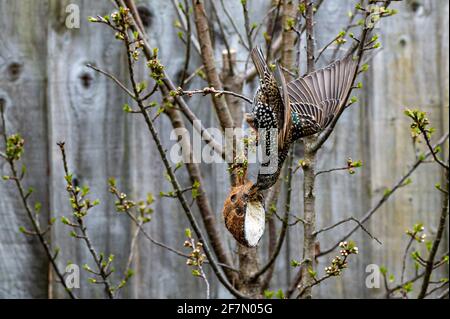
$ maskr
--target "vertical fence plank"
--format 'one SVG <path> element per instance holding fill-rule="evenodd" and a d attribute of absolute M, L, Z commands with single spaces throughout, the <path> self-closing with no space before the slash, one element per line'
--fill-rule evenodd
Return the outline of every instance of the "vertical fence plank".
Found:
<path fill-rule="evenodd" d="M 6 124 L 9 134 L 20 133 L 26 141 L 23 160 L 29 172 L 23 182 L 26 187 L 32 187 L 36 190 L 30 199 L 32 205 L 38 201 L 42 202 L 41 222 L 45 223 L 48 216 L 48 200 L 47 196 L 48 174 L 46 109 L 46 68 L 45 64 L 47 48 L 46 43 L 47 37 L 45 23 L 47 5 L 46 1 L 0 1 L 0 8 L 0 97 L 5 103 Z M 20 233 L 18 229 L 20 225 L 32 229 L 13 182 L 0 182 L 0 298 L 47 298 L 47 284 L 48 262 L 37 239 L 28 237 Z M 2 158 L 0 162 L 0 175 L 10 175 L 9 166 Z M 0 148 L 4 149 L 3 137 Z"/>
<path fill-rule="evenodd" d="M 427 112 L 432 125 L 438 129 L 435 135 L 436 140 L 444 132 L 441 122 L 441 104 L 446 102 L 440 96 L 439 90 L 440 84 L 439 73 L 441 68 L 440 61 L 436 59 L 441 36 L 436 22 L 439 18 L 441 9 L 448 7 L 448 3 L 438 3 L 434 1 L 423 1 L 419 3 L 405 3 L 399 7 L 400 11 L 399 17 L 387 20 L 382 32 L 385 49 L 374 58 L 371 77 L 373 92 L 369 101 L 369 116 L 373 122 L 370 128 L 371 139 L 370 150 L 372 158 L 372 175 L 371 186 L 373 203 L 380 198 L 387 187 L 393 184 L 410 166 L 415 159 L 409 129 L 410 120 L 403 115 L 404 108 L 418 108 Z M 387 203 L 370 223 L 371 228 L 384 243 L 382 247 L 372 246 L 372 257 L 373 263 L 386 266 L 390 272 L 399 278 L 401 270 L 401 260 L 407 241 L 404 231 L 416 223 L 424 223 L 428 237 L 433 238 L 440 212 L 441 194 L 433 186 L 442 179 L 442 172 L 437 165 L 423 165 L 411 177 L 413 183 L 398 191 L 394 198 Z M 406 273 L 412 275 L 414 272 L 411 264 Z M 420 249 L 424 255 L 426 250 Z M 419 146 L 424 149 L 423 143 Z"/>
<path fill-rule="evenodd" d="M 109 177 L 120 176 L 127 171 L 126 127 L 121 108 L 116 106 L 123 104 L 124 96 L 114 83 L 105 77 L 87 68 L 85 64 L 90 63 L 105 69 L 121 78 L 123 55 L 121 42 L 114 40 L 114 33 L 104 26 L 88 24 L 87 17 L 93 15 L 104 15 L 112 11 L 111 3 L 107 1 L 94 2 L 86 1 L 51 1 L 49 27 L 49 48 L 48 65 L 49 87 L 49 106 L 50 120 L 52 127 L 50 139 L 51 169 L 51 208 L 55 217 L 70 216 L 71 212 L 68 195 L 65 190 L 65 183 L 61 155 L 56 143 L 65 140 L 69 167 L 80 186 L 87 185 L 91 187 L 91 199 L 100 199 L 100 205 L 92 209 L 86 218 L 87 228 L 97 253 L 114 254 L 116 258 L 113 264 L 116 269 L 115 281 L 121 276 L 127 258 L 129 237 L 129 224 L 127 219 L 115 213 L 114 198 L 108 191 L 107 182 Z M 62 250 L 60 263 L 73 262 L 81 268 L 85 263 L 95 270 L 95 265 L 83 241 L 70 237 L 69 233 L 72 229 L 58 221 L 52 235 L 59 240 Z M 99 298 L 104 296 L 102 285 L 93 285 L 88 283 L 89 273 L 81 270 L 81 288 L 74 291 L 83 298 Z M 67 14 L 65 9 L 68 4 L 75 4 L 80 8 L 81 24 L 79 29 L 68 29 L 65 24 Z M 58 289 L 58 297 L 65 293 Z"/>
<path fill-rule="evenodd" d="M 116 254 L 117 275 L 121 273 L 127 260 L 131 235 L 135 228 L 124 215 L 115 213 L 114 200 L 107 190 L 107 177 L 116 176 L 120 187 L 134 199 L 143 199 L 149 191 L 155 196 L 153 220 L 144 227 L 154 238 L 183 251 L 184 229 L 189 225 L 176 200 L 159 197 L 159 192 L 172 190 L 151 137 L 140 117 L 123 113 L 121 107 L 128 99 L 110 80 L 85 67 L 86 62 L 95 64 L 127 81 L 123 46 L 105 26 L 87 24 L 87 16 L 109 13 L 114 9 L 110 1 L 48 1 L 12 0 L 0 3 L 0 97 L 7 101 L 6 117 L 11 131 L 21 131 L 27 141 L 25 160 L 30 174 L 25 184 L 36 187 L 35 198 L 43 202 L 43 211 L 58 217 L 71 214 L 64 183 L 61 159 L 56 143 L 65 139 L 70 166 L 80 184 L 91 186 L 91 198 L 99 198 L 101 203 L 87 218 L 88 229 L 98 251 Z M 344 166 L 348 156 L 363 161 L 364 166 L 351 176 L 346 171 L 318 176 L 317 181 L 317 211 L 318 227 L 324 227 L 351 216 L 360 218 L 407 169 L 414 159 L 408 128 L 409 122 L 403 114 L 404 107 L 417 107 L 426 111 L 437 130 L 436 137 L 448 128 L 448 1 L 423 1 L 392 4 L 401 11 L 397 17 L 384 19 L 380 30 L 383 49 L 371 60 L 371 70 L 363 77 L 364 89 L 359 102 L 346 111 L 333 134 L 318 155 L 318 170 Z M 372 264 L 383 265 L 398 276 L 405 242 L 404 230 L 417 222 L 425 223 L 428 235 L 433 236 L 442 196 L 432 186 L 442 180 L 442 173 L 435 165 L 424 165 L 412 177 L 413 183 L 401 190 L 382 207 L 367 225 L 368 229 L 384 243 L 381 247 L 360 230 L 352 236 L 360 248 L 360 255 L 352 257 L 342 277 L 328 280 L 316 290 L 317 297 L 381 297 L 380 289 L 367 289 L 365 285 L 366 266 Z M 26 224 L 16 193 L 11 184 L 0 183 L 0 297 L 47 297 L 47 266 L 37 242 L 20 235 L 16 228 Z M 127 298 L 204 298 L 204 283 L 192 276 L 184 259 L 154 245 L 141 236 L 133 266 L 136 274 L 120 296 Z M 178 19 L 171 1 L 136 1 L 145 17 L 151 45 L 159 48 L 162 61 L 175 80 L 183 66 L 185 49 L 173 24 Z M 208 194 L 224 239 L 234 252 L 235 243 L 224 227 L 221 214 L 223 201 L 230 187 L 225 165 L 201 163 Z M 344 27 L 354 2 L 325 1 L 317 17 L 317 49 L 321 48 Z M 271 289 L 286 289 L 296 271 L 289 266 L 289 258 L 301 260 L 302 227 L 300 222 L 289 230 L 290 238 L 277 261 Z M 58 222 L 51 234 L 62 252 L 58 262 L 62 267 L 69 261 L 81 266 L 86 262 L 92 267 L 92 260 L 82 243 L 68 235 L 70 229 Z M 187 101 L 206 127 L 217 126 L 209 97 L 196 96 Z M 74 291 L 83 298 L 99 298 L 103 296 L 102 287 L 87 284 L 88 274 L 81 269 L 81 288 Z M 322 249 L 326 249 L 355 225 L 350 222 L 319 236 Z M 302 215 L 301 169 L 293 180 L 292 214 Z M 68 29 L 65 24 L 67 4 L 79 5 L 81 16 L 81 29 Z M 164 115 L 155 122 L 164 145 L 168 150 L 175 142 L 170 139 L 171 124 Z M 244 35 L 242 8 L 238 0 L 224 2 Z M 263 19 L 267 9 L 256 1 L 249 1 L 251 22 Z M 214 30 L 217 69 L 221 67 L 221 54 L 224 44 L 216 25 Z M 213 297 L 230 297 L 209 270 Z M 225 17 L 224 29 L 232 35 L 228 40 L 232 48 L 239 47 L 239 39 Z M 194 71 L 201 63 L 196 52 L 192 50 L 189 71 Z M 319 276 L 335 254 L 318 259 Z M 189 186 L 189 179 L 183 167 L 176 172 L 183 186 Z M 259 249 L 262 265 L 267 258 L 266 234 Z M 243 68 L 247 55 L 246 50 L 238 50 L 238 66 Z M 66 297 L 59 284 L 53 283 L 55 297 Z M 247 83 L 244 89 L 246 95 L 253 95 L 254 83 Z M 148 78 L 143 63 L 137 70 L 141 79 Z M 201 88 L 206 83 L 197 77 L 190 87 Z M 284 191 L 281 191 L 278 208 L 284 210 Z M 2 175 L 8 171 L 2 162 L 0 169 Z M 443 251 L 449 247 L 447 238 L 443 245 Z M 224 16 L 219 2 L 218 13 Z"/>

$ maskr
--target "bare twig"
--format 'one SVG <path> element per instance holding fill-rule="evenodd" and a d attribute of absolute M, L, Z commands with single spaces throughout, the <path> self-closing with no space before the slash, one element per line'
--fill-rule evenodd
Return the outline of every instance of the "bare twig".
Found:
<path fill-rule="evenodd" d="M 250 51 L 248 46 L 246 44 L 243 37 L 240 32 L 234 20 L 224 4 L 224 0 L 220 0 L 222 8 L 232 27 L 239 38 L 239 41 L 242 45 L 247 51 Z"/>
<path fill-rule="evenodd" d="M 319 171 L 315 173 L 316 178 L 319 175 L 332 172 L 337 171 L 347 170 L 349 169 L 348 165 L 347 167 L 342 167 L 336 168 L 325 170 Z"/>
<path fill-rule="evenodd" d="M 226 251 L 222 245 L 222 242 L 218 236 L 220 234 L 215 223 L 215 218 L 211 208 L 206 194 L 203 190 L 204 183 L 198 165 L 194 163 L 189 163 L 187 167 L 192 183 L 196 181 L 200 184 L 198 191 L 199 193 L 196 200 L 203 219 L 204 224 L 213 248 L 220 262 L 218 265 L 225 268 L 227 277 L 233 282 L 236 275 L 229 272 L 228 270 L 233 270 L 231 266 L 231 261 Z M 214 140 L 208 131 L 204 128 L 185 102 L 182 97 L 175 97 L 175 100 L 182 111 L 191 122 L 195 130 L 199 132 L 210 146 L 223 158 L 225 158 L 224 152 L 220 144 Z M 132 17 L 135 27 L 141 38 L 147 38 L 133 0 L 127 0 L 127 6 L 131 7 Z M 184 123 L 176 110 L 173 107 L 166 112 L 175 127 L 184 127 Z M 164 72 L 164 87 L 160 87 L 165 95 L 168 96 L 170 92 L 176 89 L 172 81 L 166 72 Z M 152 55 L 148 43 L 144 43 L 144 52 L 147 59 L 151 59 Z M 212 263 L 216 262 L 213 259 Z"/>
<path fill-rule="evenodd" d="M 354 20 L 357 15 L 359 11 L 357 8 L 357 6 L 355 6 L 349 17 L 346 27 L 343 30 L 345 33 L 346 34 L 354 24 Z M 332 56 L 330 60 L 330 62 L 335 60 L 343 44 L 343 42 L 341 42 L 337 44 L 333 51 Z"/>
<path fill-rule="evenodd" d="M 189 9 L 190 11 L 188 0 L 184 0 L 184 6 L 181 10 L 183 13 L 185 17 L 186 21 L 186 50 L 184 66 L 182 70 L 182 74 L 180 82 L 180 84 L 183 84 L 187 76 L 187 74 L 189 66 L 191 49 L 192 39 L 191 35 L 192 35 L 191 25 L 190 18 L 190 14 Z"/>
<path fill-rule="evenodd" d="M 439 285 L 428 291 L 424 297 L 425 297 L 425 298 L 429 296 L 435 292 L 449 285 L 449 282 L 447 281 L 445 282 L 444 282 Z M 448 292 L 448 287 L 447 289 L 447 294 Z"/>
<path fill-rule="evenodd" d="M 343 99 L 343 105 L 347 105 L 347 101 L 348 101 L 353 90 L 354 84 L 359 73 L 361 72 L 360 67 L 365 50 L 366 41 L 368 37 L 374 26 L 370 26 L 365 23 L 361 34 L 359 39 L 353 38 L 357 40 L 353 47 L 349 49 L 347 54 L 352 54 L 356 51 L 357 66 L 355 69 L 351 83 L 352 83 L 352 88 Z M 312 147 L 316 152 L 324 144 L 333 131 L 340 117 L 347 107 L 342 107 L 336 115 L 330 124 L 327 129 L 320 134 Z M 365 13 L 363 18 L 365 22 L 370 18 L 371 14 L 370 10 L 366 9 L 364 11 Z M 389 6 L 392 0 L 386 0 L 385 3 L 385 9 Z"/>
<path fill-rule="evenodd" d="M 449 166 L 450 165 L 445 164 L 441 159 L 437 157 L 437 153 L 436 151 L 431 144 L 431 142 L 428 134 L 423 128 L 419 126 L 419 128 L 426 142 L 427 146 L 429 149 L 433 157 L 436 162 L 437 163 L 446 170 L 448 171 L 450 169 Z"/>
<path fill-rule="evenodd" d="M 161 142 L 159 135 L 155 128 L 145 107 L 139 97 L 140 92 L 136 88 L 136 83 L 134 73 L 132 58 L 129 52 L 127 53 L 128 68 L 130 75 L 130 79 L 132 83 L 137 104 L 143 115 L 146 125 L 154 140 L 163 163 L 166 169 L 172 185 L 184 212 L 197 236 L 204 246 L 204 250 L 214 272 L 221 283 L 235 296 L 240 298 L 244 298 L 247 296 L 243 295 L 232 286 L 222 272 L 217 263 L 205 240 L 201 230 L 184 196 L 176 176 L 173 171 Z M 147 37 L 140 26 L 138 21 L 135 25 L 138 33 L 142 34 L 142 39 Z M 150 47 L 146 44 L 144 44 L 144 51 L 147 57 L 151 58 Z M 128 34 L 124 34 L 124 41 L 128 50 L 130 43 L 128 38 Z M 138 19 L 138 14 L 133 12 L 133 18 L 134 20 Z M 128 0 L 130 6 L 134 6 L 134 1 Z M 119 4 L 124 2 L 117 0 Z M 205 33 L 209 33 L 207 29 Z"/>
<path fill-rule="evenodd" d="M 418 159 L 411 167 L 407 172 L 407 173 L 400 178 L 399 179 L 390 190 L 390 191 L 385 193 L 375 205 L 359 220 L 359 224 L 363 224 L 372 217 L 375 212 L 394 194 L 396 190 L 403 186 L 405 182 L 409 177 L 427 158 L 431 156 L 431 152 L 427 152 L 423 157 Z M 349 238 L 360 226 L 358 225 L 346 234 L 335 244 L 331 247 L 321 252 L 317 257 L 323 256 L 331 252 L 338 246 L 339 242 L 343 241 Z M 435 147 L 444 143 L 449 137 L 449 132 L 445 133 L 434 146 Z"/>
<path fill-rule="evenodd" d="M 104 75 L 112 80 L 125 92 L 132 98 L 135 99 L 135 98 L 132 92 L 119 80 L 115 76 L 108 72 L 90 64 L 86 64 L 87 67 L 92 69 Z"/>
<path fill-rule="evenodd" d="M 448 215 L 449 207 L 449 193 L 443 195 L 442 209 L 441 212 L 438 228 L 436 235 L 426 263 L 425 273 L 418 299 L 422 299 L 426 297 L 429 284 L 434 265 L 434 260 L 438 250 L 441 241 L 446 228 L 446 220 Z M 446 182 L 447 193 L 449 190 L 449 171 L 447 168 L 446 173 L 446 177 L 447 183 Z M 434 154 L 434 147 L 430 147 L 429 153 Z"/>
<path fill-rule="evenodd" d="M 209 132 L 201 123 L 201 122 L 189 107 L 183 98 L 179 96 L 175 96 L 175 101 L 180 108 L 182 112 L 193 126 L 194 129 L 201 134 L 206 143 L 210 145 L 216 153 L 220 155 L 225 160 L 225 153 L 222 147 L 221 143 L 215 140 Z M 166 88 L 170 91 L 176 91 L 177 89 L 166 73 L 163 80 L 163 81 Z"/>
<path fill-rule="evenodd" d="M 73 236 L 84 241 L 97 267 L 97 274 L 102 278 L 102 282 L 105 287 L 105 293 L 110 299 L 114 299 L 114 290 L 108 279 L 110 273 L 108 273 L 106 267 L 103 263 L 102 257 L 97 253 L 88 234 L 87 228 L 84 222 L 83 217 L 91 207 L 87 204 L 81 203 L 79 192 L 73 184 L 73 179 L 69 171 L 65 151 L 64 142 L 59 142 L 58 145 L 61 152 L 67 187 L 66 186 L 67 191 L 70 195 L 70 199 L 73 210 L 73 216 L 76 223 L 76 227 L 82 234 Z"/>
<path fill-rule="evenodd" d="M 406 269 L 406 265 L 407 257 L 409 253 L 409 250 L 411 246 L 414 241 L 414 238 L 415 234 L 413 234 L 410 238 L 406 246 L 403 257 L 402 262 L 402 266 L 401 277 L 400 282 L 403 282 Z"/>
<path fill-rule="evenodd" d="M 45 237 L 46 231 L 42 231 L 38 218 L 33 212 L 29 204 L 28 199 L 31 192 L 26 192 L 22 184 L 22 178 L 20 178 L 16 167 L 15 160 L 9 157 L 5 153 L 1 153 L 1 157 L 5 159 L 9 165 L 12 175 L 10 179 L 13 180 L 18 191 L 23 206 L 26 212 L 27 216 L 33 227 L 33 234 L 37 236 L 53 269 L 60 282 L 71 299 L 76 299 L 75 295 L 67 285 L 62 271 L 59 268 L 56 262 L 56 259 L 58 255 L 58 251 L 53 251 L 52 247 Z M 2 131 L 0 135 L 3 135 L 5 145 L 6 147 L 8 136 L 7 138 L 6 123 L 4 113 L 4 109 L 3 100 L 0 99 L 0 117 L 2 125 Z"/>
<path fill-rule="evenodd" d="M 202 176 L 200 168 L 197 164 L 190 160 L 185 163 L 192 183 L 193 185 L 196 181 L 199 185 L 197 191 L 197 196 L 195 199 L 199 209 L 204 225 L 212 246 L 220 262 L 224 264 L 232 265 L 232 261 L 228 253 L 223 245 L 223 241 L 221 237 L 215 214 L 214 213 L 205 190 L 206 185 Z M 183 129 L 185 125 L 180 114 L 177 110 L 169 109 L 166 113 L 170 119 L 174 128 Z M 184 139 L 179 143 L 183 143 L 182 146 L 183 149 L 192 149 L 189 139 Z M 225 272 L 229 279 L 235 278 L 234 274 L 230 274 L 227 267 Z"/>
<path fill-rule="evenodd" d="M 285 211 L 282 225 L 279 237 L 275 248 L 272 254 L 267 262 L 259 271 L 254 274 L 252 279 L 254 280 L 266 272 L 275 262 L 281 250 L 284 241 L 288 226 L 288 218 L 290 211 L 291 196 L 292 186 L 292 179 L 293 171 L 292 167 L 293 157 L 293 151 L 292 149 L 289 156 L 288 165 L 288 175 L 286 195 Z"/>
<path fill-rule="evenodd" d="M 241 4 L 243 9 L 244 21 L 244 25 L 246 33 L 247 39 L 247 45 L 249 52 L 252 52 L 253 47 L 252 36 L 252 30 L 250 27 L 250 22 L 248 9 L 247 5 L 247 1 L 243 0 L 245 1 L 241 1 Z M 245 71 L 247 68 L 249 59 L 248 55 L 245 65 Z"/>
<path fill-rule="evenodd" d="M 214 1 L 211 1 L 210 5 L 211 5 L 212 10 L 217 19 L 217 23 L 223 39 L 227 54 L 228 58 L 228 61 L 232 61 L 232 51 L 226 36 L 224 28 L 216 8 Z M 231 76 L 233 76 L 235 72 L 234 73 L 234 68 L 232 63 L 229 63 L 229 71 Z"/>
<path fill-rule="evenodd" d="M 186 95 L 190 97 L 195 94 L 201 94 L 204 96 L 210 94 L 215 94 L 215 98 L 219 98 L 223 95 L 230 95 L 241 99 L 250 104 L 254 102 L 249 98 L 243 95 L 239 94 L 235 92 L 224 90 L 216 90 L 215 88 L 211 87 L 207 87 L 203 89 L 193 90 L 187 90 L 189 91 L 181 90 L 180 88 L 176 91 L 178 95 L 182 96 Z"/>
<path fill-rule="evenodd" d="M 344 223 L 351 221 L 353 221 L 358 224 L 365 233 L 369 235 L 369 237 L 370 237 L 381 245 L 382 244 L 380 240 L 373 236 L 357 219 L 353 217 L 349 217 L 349 218 L 344 219 L 330 226 L 326 227 L 325 227 L 314 232 L 315 235 L 317 235 L 323 232 L 329 231 L 330 230 Z"/>
<path fill-rule="evenodd" d="M 183 31 L 185 31 L 187 35 L 188 33 L 190 37 L 189 43 L 190 41 L 193 45 L 197 53 L 200 55 L 200 46 L 198 40 L 195 35 L 191 32 L 188 32 L 189 26 L 189 19 L 186 15 L 187 12 L 189 15 L 189 11 L 185 9 L 187 8 L 186 2 L 185 1 L 185 6 L 186 8 L 184 8 L 186 11 L 184 11 L 178 6 L 179 2 L 176 0 L 172 0 L 172 3 L 176 11 L 182 25 Z M 130 4 L 128 0 L 127 2 L 127 6 L 130 7 Z M 136 16 L 133 12 L 133 15 L 136 19 Z"/>
<path fill-rule="evenodd" d="M 316 59 L 315 57 L 315 62 L 317 63 L 322 55 L 329 47 L 331 45 L 338 39 L 342 36 L 338 35 L 335 37 L 329 42 L 321 49 L 319 50 Z"/>

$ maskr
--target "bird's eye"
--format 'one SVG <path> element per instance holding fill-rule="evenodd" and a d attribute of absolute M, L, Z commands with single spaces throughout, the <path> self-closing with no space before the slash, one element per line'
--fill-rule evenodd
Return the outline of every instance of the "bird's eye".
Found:
<path fill-rule="evenodd" d="M 233 194 L 230 199 L 231 199 L 232 202 L 235 203 L 237 199 L 237 195 L 235 194 Z"/>

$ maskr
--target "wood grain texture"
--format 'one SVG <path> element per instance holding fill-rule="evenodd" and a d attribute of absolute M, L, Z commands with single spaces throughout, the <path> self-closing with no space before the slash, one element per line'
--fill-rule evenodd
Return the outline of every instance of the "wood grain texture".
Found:
<path fill-rule="evenodd" d="M 100 200 L 101 206 L 92 209 L 86 220 L 88 231 L 98 253 L 113 254 L 117 257 L 114 263 L 117 273 L 121 273 L 126 262 L 130 236 L 128 220 L 115 212 L 113 196 L 108 192 L 107 181 L 109 177 L 127 175 L 126 123 L 121 106 L 125 101 L 125 97 L 110 80 L 85 67 L 87 63 L 94 64 L 120 76 L 122 70 L 123 53 L 120 43 L 112 39 L 113 33 L 106 28 L 90 25 L 85 18 L 93 12 L 104 15 L 111 10 L 111 5 L 107 2 L 71 1 L 52 1 L 50 8 L 48 43 L 49 47 L 48 72 L 50 86 L 48 91 L 49 116 L 51 125 L 50 148 L 50 164 L 51 210 L 54 217 L 71 216 L 69 197 L 65 190 L 64 172 L 60 153 L 56 143 L 65 140 L 69 167 L 80 186 L 87 185 L 91 187 L 91 198 Z M 69 236 L 70 228 L 58 221 L 52 234 L 62 248 L 60 262 L 63 266 L 68 260 L 80 266 L 86 263 L 94 270 L 95 265 L 83 242 Z M 89 273 L 81 271 L 81 286 L 77 295 L 87 298 L 99 298 L 103 296 L 102 286 L 88 284 Z M 65 8 L 68 3 L 75 3 L 79 6 L 82 19 L 80 29 L 67 29 L 64 24 L 66 15 Z M 57 297 L 62 297 L 64 293 L 59 290 L 59 285 L 55 285 Z M 113 275 L 113 281 L 118 279 Z"/>
<path fill-rule="evenodd" d="M 24 162 L 30 173 L 24 181 L 26 187 L 33 187 L 36 191 L 30 199 L 32 205 L 38 201 L 42 202 L 42 224 L 48 217 L 48 200 L 49 196 L 48 181 L 48 137 L 46 91 L 46 76 L 47 32 L 45 23 L 47 10 L 47 2 L 23 1 L 1 1 L 0 6 L 0 75 L 0 99 L 4 100 L 6 105 L 5 112 L 6 123 L 9 134 L 21 133 L 26 141 L 26 151 L 24 157 Z M 0 298 L 47 298 L 47 276 L 48 262 L 45 258 L 44 252 L 37 241 L 25 236 L 19 232 L 19 225 L 31 229 L 30 225 L 14 184 L 1 182 L 0 188 Z M 9 174 L 9 166 L 2 160 L 0 164 L 1 176 Z M 1 149 L 5 148 L 2 140 Z"/>
<path fill-rule="evenodd" d="M 0 3 L 0 97 L 6 100 L 6 118 L 11 131 L 20 131 L 27 141 L 25 159 L 29 173 L 25 185 L 37 188 L 33 199 L 43 202 L 43 211 L 57 218 L 71 214 L 65 190 L 62 165 L 56 142 L 65 140 L 70 168 L 81 185 L 91 186 L 91 197 L 100 199 L 101 205 L 93 210 L 87 218 L 88 230 L 98 251 L 115 254 L 116 280 L 124 269 L 134 228 L 126 216 L 115 212 L 114 200 L 107 187 L 107 178 L 115 176 L 120 189 L 134 199 L 143 199 L 149 191 L 155 196 L 153 220 L 144 227 L 154 238 L 181 251 L 188 222 L 176 200 L 158 197 L 159 191 L 172 191 L 150 135 L 139 115 L 124 114 L 122 104 L 130 102 L 111 81 L 84 66 L 88 62 L 108 71 L 127 81 L 123 46 L 105 26 L 87 24 L 86 16 L 110 13 L 113 9 L 110 1 L 7 0 Z M 361 78 L 365 89 L 357 94 L 360 101 L 345 112 L 332 135 L 318 155 L 317 170 L 344 166 L 348 157 L 363 161 L 364 166 L 353 176 L 344 171 L 320 175 L 317 179 L 317 227 L 325 227 L 348 217 L 361 217 L 408 168 L 415 158 L 408 130 L 409 121 L 403 114 L 404 107 L 418 107 L 428 112 L 430 120 L 437 129 L 436 138 L 448 128 L 448 1 L 420 0 L 392 4 L 400 12 L 398 16 L 383 20 L 380 32 L 383 49 L 370 61 L 371 69 Z M 412 184 L 398 191 L 374 216 L 366 226 L 384 245 L 379 245 L 359 229 L 352 237 L 360 249 L 360 254 L 352 257 L 343 277 L 329 279 L 314 291 L 319 298 L 368 298 L 381 296 L 381 290 L 365 288 L 366 266 L 370 264 L 385 265 L 398 279 L 401 269 L 401 258 L 406 242 L 405 229 L 418 222 L 424 222 L 428 236 L 432 236 L 438 217 L 441 195 L 433 186 L 442 180 L 442 173 L 437 166 L 426 164 L 412 176 Z M 37 242 L 24 237 L 16 229 L 26 223 L 15 189 L 3 181 L 0 185 L 0 298 L 46 298 L 50 286 L 54 298 L 66 298 L 65 294 L 56 282 L 47 282 L 48 264 Z M 121 298 L 205 298 L 204 282 L 192 276 L 184 258 L 157 247 L 141 236 L 132 267 L 136 274 L 121 294 Z M 172 24 L 178 19 L 171 1 L 137 1 L 140 11 L 145 13 L 145 22 L 151 45 L 160 49 L 160 55 L 172 78 L 177 80 L 183 67 L 185 48 Z M 229 188 L 229 180 L 226 164 L 202 164 L 201 168 L 210 200 L 226 245 L 233 252 L 237 251 L 235 242 L 223 224 L 221 209 Z M 345 26 L 353 1 L 325 1 L 316 18 L 316 47 L 320 49 Z M 289 265 L 291 259 L 301 260 L 302 227 L 300 223 L 289 229 L 287 240 L 277 261 L 270 290 L 286 289 L 298 271 Z M 63 268 L 69 260 L 81 266 L 86 263 L 93 267 L 92 259 L 81 242 L 69 236 L 70 229 L 58 222 L 52 233 L 53 241 L 62 249 L 58 262 Z M 195 96 L 186 100 L 205 127 L 218 127 L 210 97 Z M 302 216 L 302 173 L 299 169 L 293 180 L 292 214 Z M 102 288 L 88 283 L 89 274 L 81 270 L 81 288 L 74 291 L 83 298 L 102 298 Z M 321 248 L 326 249 L 355 225 L 349 222 L 319 236 Z M 65 25 L 66 5 L 76 3 L 81 11 L 81 29 L 68 29 Z M 267 11 L 271 1 L 248 1 L 250 21 L 259 21 Z M 176 142 L 170 138 L 171 123 L 163 114 L 156 124 L 165 147 L 169 149 Z M 211 30 L 218 71 L 225 46 L 216 23 Z M 241 34 L 245 32 L 240 1 L 223 1 L 235 19 Z M 206 267 L 213 297 L 231 297 Z M 223 23 L 231 48 L 239 48 L 239 38 L 225 17 Z M 262 265 L 267 259 L 267 233 L 258 248 Z M 237 51 L 237 65 L 243 70 L 248 54 L 243 49 Z M 189 73 L 200 66 L 199 55 L 192 49 Z M 183 188 L 190 184 L 184 167 L 176 171 Z M 335 254 L 318 259 L 319 276 Z M 278 203 L 278 212 L 284 211 L 285 190 L 283 186 Z M 190 88 L 204 88 L 207 83 L 197 76 Z M 252 96 L 256 83 L 245 83 L 244 94 Z M 139 78 L 146 78 L 146 69 L 142 64 L 138 69 Z M 0 161 L 0 175 L 7 175 L 7 167 Z M 441 251 L 448 251 L 448 235 Z M 304 73 L 306 64 L 302 60 L 300 74 Z M 225 16 L 218 0 L 219 15 Z M 302 157 L 299 149 L 294 162 Z M 275 219 L 278 232 L 282 223 Z M 439 274 L 448 277 L 448 269 Z M 324 52 L 325 61 L 332 54 Z M 252 166 L 250 178 L 256 177 Z"/>

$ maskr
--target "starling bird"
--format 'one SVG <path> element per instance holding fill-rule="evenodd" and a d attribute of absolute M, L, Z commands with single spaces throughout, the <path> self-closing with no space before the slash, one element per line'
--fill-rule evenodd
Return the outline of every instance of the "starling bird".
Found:
<path fill-rule="evenodd" d="M 262 196 L 260 191 L 267 189 L 274 185 L 277 180 L 292 143 L 299 138 L 315 134 L 325 129 L 342 108 L 351 87 L 357 67 L 357 63 L 350 54 L 346 57 L 333 63 L 326 67 L 299 78 L 287 84 L 278 64 L 273 73 L 267 65 L 260 48 L 255 48 L 251 54 L 260 78 L 260 85 L 255 94 L 252 112 L 246 116 L 248 124 L 256 130 L 265 129 L 258 137 L 258 142 L 265 146 L 264 158 L 261 166 L 266 168 L 272 163 L 264 162 L 275 154 L 276 160 L 276 168 L 268 173 L 260 169 L 256 183 L 247 180 L 246 175 L 231 190 L 224 204 L 223 213 L 226 227 L 238 242 L 246 246 L 253 247 L 257 245 L 264 231 L 265 219 L 265 214 Z"/>
<path fill-rule="evenodd" d="M 255 129 L 278 129 L 277 147 L 274 146 L 275 138 L 271 133 L 266 131 L 261 139 L 265 141 L 265 152 L 266 158 L 261 166 L 265 167 L 269 165 L 267 159 L 277 148 L 277 168 L 273 173 L 265 174 L 260 170 L 255 187 L 261 191 L 270 188 L 277 180 L 291 144 L 300 138 L 318 133 L 327 127 L 343 106 L 344 101 L 350 90 L 357 65 L 351 54 L 323 68 L 306 75 L 286 84 L 283 74 L 278 63 L 273 74 L 266 63 L 260 48 L 256 48 L 250 53 L 260 78 L 260 85 L 255 94 L 252 113 L 247 116 L 247 122 Z"/>

